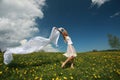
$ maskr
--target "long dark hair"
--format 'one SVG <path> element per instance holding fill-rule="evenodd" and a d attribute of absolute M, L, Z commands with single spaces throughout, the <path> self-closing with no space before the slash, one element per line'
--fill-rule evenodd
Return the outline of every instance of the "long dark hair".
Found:
<path fill-rule="evenodd" d="M 61 33 L 63 37 L 63 38 L 66 42 L 66 38 L 64 37 L 68 36 L 68 32 L 63 28 L 61 31 Z"/>

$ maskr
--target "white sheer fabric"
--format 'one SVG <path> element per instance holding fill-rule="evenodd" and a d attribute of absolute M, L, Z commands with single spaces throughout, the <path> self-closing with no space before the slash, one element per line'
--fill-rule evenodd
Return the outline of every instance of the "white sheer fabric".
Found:
<path fill-rule="evenodd" d="M 47 45 L 51 43 L 55 44 L 57 47 L 57 44 L 59 37 L 60 34 L 58 30 L 55 29 L 55 27 L 53 27 L 51 33 L 51 34 L 49 38 L 46 38 L 38 36 L 31 39 L 23 45 L 18 47 L 12 48 L 8 48 L 6 52 L 4 54 L 4 62 L 5 64 L 9 64 L 13 59 L 12 53 L 13 54 L 29 54 L 33 52 L 37 52 L 42 49 Z"/>

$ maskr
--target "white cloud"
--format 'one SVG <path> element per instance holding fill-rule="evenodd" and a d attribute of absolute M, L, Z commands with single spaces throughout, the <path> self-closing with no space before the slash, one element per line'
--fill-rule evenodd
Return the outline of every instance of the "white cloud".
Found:
<path fill-rule="evenodd" d="M 110 18 L 114 18 L 115 17 L 120 16 L 120 12 L 117 12 L 111 16 L 110 17 Z"/>
<path fill-rule="evenodd" d="M 37 26 L 35 22 L 35 19 L 38 17 L 42 19 L 44 15 L 42 11 L 43 7 L 45 4 L 45 0 L 0 0 L 0 49 L 4 49 L 8 47 L 12 47 L 20 45 L 20 41 L 26 38 L 32 37 L 35 33 L 39 31 L 39 29 L 35 26 Z M 26 40 L 22 41 L 25 42 L 25 41 Z"/>
<path fill-rule="evenodd" d="M 94 7 L 92 6 L 97 5 L 99 7 L 105 3 L 111 1 L 109 0 L 91 0 L 92 2 L 91 7 Z"/>
<path fill-rule="evenodd" d="M 45 4 L 45 0 L 0 0 L 0 47 L 1 49 L 5 49 L 6 47 L 10 47 L 14 46 L 19 45 L 20 40 L 33 36 L 33 34 L 39 31 L 37 27 L 36 28 L 35 18 L 38 17 L 42 19 L 43 18 L 43 14 L 42 9 Z"/>

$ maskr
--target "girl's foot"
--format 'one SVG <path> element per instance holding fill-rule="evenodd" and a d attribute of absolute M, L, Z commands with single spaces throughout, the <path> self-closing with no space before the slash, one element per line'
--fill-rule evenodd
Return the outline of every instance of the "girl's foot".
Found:
<path fill-rule="evenodd" d="M 73 63 L 72 62 L 71 67 L 73 70 L 74 68 Z"/>
<path fill-rule="evenodd" d="M 73 65 L 72 67 L 71 65 L 71 69 L 74 69 Z"/>
<path fill-rule="evenodd" d="M 63 69 L 65 65 L 64 61 L 61 66 Z"/>

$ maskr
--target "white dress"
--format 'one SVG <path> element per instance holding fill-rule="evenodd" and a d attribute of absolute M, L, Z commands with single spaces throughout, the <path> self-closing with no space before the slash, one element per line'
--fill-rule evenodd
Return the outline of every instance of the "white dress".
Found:
<path fill-rule="evenodd" d="M 72 46 L 73 43 L 70 37 L 68 35 L 66 38 L 68 46 L 67 47 L 67 52 L 63 54 L 64 56 L 69 57 L 76 57 L 77 56 L 76 51 L 73 45 Z"/>

